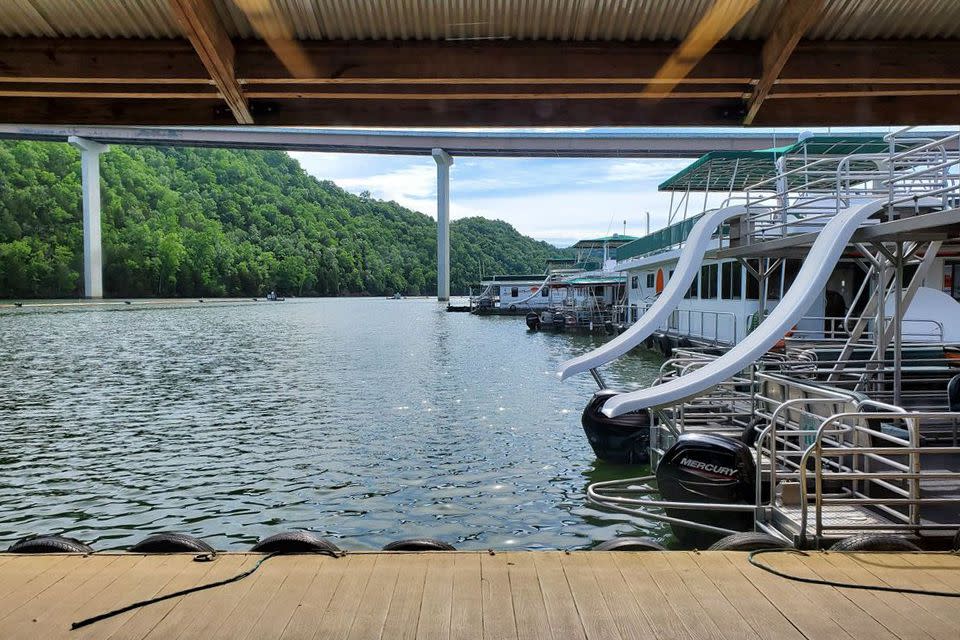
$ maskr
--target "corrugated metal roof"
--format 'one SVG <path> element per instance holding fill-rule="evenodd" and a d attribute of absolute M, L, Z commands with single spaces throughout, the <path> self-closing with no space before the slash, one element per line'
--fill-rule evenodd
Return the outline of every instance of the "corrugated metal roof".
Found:
<path fill-rule="evenodd" d="M 713 0 L 270 0 L 278 16 L 302 39 L 509 39 L 630 41 L 683 39 L 711 4 Z M 180 30 L 165 0 L 1 0 L 0 5 L 0 36 L 177 38 Z M 960 0 L 828 0 L 821 17 L 808 34 L 809 38 L 829 40 L 911 38 L 947 38 L 960 36 Z M 766 37 L 784 0 L 761 0 L 730 33 L 731 39 L 758 39 Z M 232 0 L 214 0 L 218 12 L 232 37 L 255 37 L 253 29 Z"/>

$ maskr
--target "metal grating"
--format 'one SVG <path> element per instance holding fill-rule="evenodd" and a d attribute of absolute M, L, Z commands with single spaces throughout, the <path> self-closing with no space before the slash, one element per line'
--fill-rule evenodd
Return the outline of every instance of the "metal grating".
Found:
<path fill-rule="evenodd" d="M 270 0 L 277 14 L 303 39 L 378 39 L 475 40 L 480 39 L 621 41 L 682 40 L 711 4 L 713 0 Z M 179 28 L 165 0 L 4 0 L 0 2 L 0 35 L 12 37 L 84 37 L 167 38 L 179 36 Z M 807 37 L 823 40 L 922 38 L 951 38 L 960 36 L 960 2 L 953 0 L 828 0 L 821 19 L 812 27 Z M 767 36 L 784 0 L 763 0 L 730 32 L 730 39 L 761 39 Z M 231 36 L 246 38 L 256 36 L 249 23 L 232 0 L 213 0 Z"/>

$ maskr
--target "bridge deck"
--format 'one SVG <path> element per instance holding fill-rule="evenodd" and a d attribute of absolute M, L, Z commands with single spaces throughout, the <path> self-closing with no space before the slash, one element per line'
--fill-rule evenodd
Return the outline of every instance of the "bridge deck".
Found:
<path fill-rule="evenodd" d="M 256 573 L 235 583 L 154 604 L 70 632 L 70 623 L 135 601 L 230 577 L 253 566 L 262 556 L 228 553 L 210 562 L 195 562 L 190 555 L 99 554 L 89 557 L 62 555 L 24 556 L 0 554 L 0 638 L 18 638 L 285 638 L 578 638 L 585 639 L 652 638 L 745 639 L 956 639 L 960 623 L 960 608 L 953 598 L 846 589 L 788 581 L 750 566 L 744 553 L 716 552 L 513 552 L 509 553 L 447 552 L 428 554 L 356 553 L 339 559 L 321 556 L 281 556 L 268 559 Z M 762 560 L 792 574 L 863 584 L 960 591 L 960 557 L 943 554 L 817 554 L 806 556 L 766 554 Z"/>

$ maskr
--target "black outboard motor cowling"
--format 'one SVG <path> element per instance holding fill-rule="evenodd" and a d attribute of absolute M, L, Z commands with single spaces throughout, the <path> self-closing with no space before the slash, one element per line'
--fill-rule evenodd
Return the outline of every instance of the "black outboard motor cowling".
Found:
<path fill-rule="evenodd" d="M 711 434 L 683 434 L 665 453 L 657 468 L 657 485 L 662 498 L 669 501 L 733 504 L 753 504 L 755 500 L 755 464 L 750 448 L 740 441 L 726 436 Z M 712 511 L 688 509 L 666 509 L 669 516 L 739 531 L 753 530 L 754 515 L 750 512 L 730 511 Z M 724 536 L 673 524 L 674 534 L 685 546 L 703 548 Z"/>
<path fill-rule="evenodd" d="M 597 457 L 606 462 L 618 464 L 649 464 L 650 418 L 646 411 L 629 413 L 615 418 L 610 418 L 601 413 L 604 403 L 611 397 L 618 394 L 614 390 L 604 389 L 594 394 L 583 412 L 581 422 L 587 438 Z"/>
<path fill-rule="evenodd" d="M 541 327 L 541 319 L 539 314 L 532 311 L 526 314 L 525 321 L 528 329 L 533 330 L 539 330 Z"/>

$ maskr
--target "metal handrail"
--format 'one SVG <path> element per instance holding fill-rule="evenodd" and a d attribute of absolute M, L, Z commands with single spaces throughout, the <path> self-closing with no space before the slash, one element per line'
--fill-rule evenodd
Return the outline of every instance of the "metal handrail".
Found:
<path fill-rule="evenodd" d="M 813 443 L 805 450 L 800 462 L 801 498 L 801 536 L 806 537 L 809 520 L 809 503 L 807 481 L 809 460 L 812 456 L 815 462 L 814 473 L 815 536 L 818 541 L 825 529 L 836 528 L 892 529 L 918 532 L 925 529 L 955 529 L 960 523 L 942 524 L 921 522 L 920 507 L 925 504 L 960 503 L 960 498 L 922 498 L 918 481 L 923 478 L 960 478 L 959 472 L 921 472 L 920 455 L 936 453 L 960 454 L 960 447 L 921 447 L 919 441 L 919 421 L 926 419 L 960 419 L 959 412 L 909 412 L 900 411 L 872 412 L 852 412 L 836 414 L 825 419 L 818 429 Z M 907 481 L 908 495 L 902 498 L 872 497 L 856 492 L 854 497 L 841 502 L 823 495 L 823 458 L 829 456 L 859 456 L 880 461 L 899 471 L 884 472 L 866 471 L 832 472 L 827 475 L 831 478 L 879 483 L 886 491 L 893 487 L 887 480 Z M 826 502 L 869 505 L 896 519 L 904 521 L 905 525 L 867 525 L 832 527 L 823 525 L 823 507 Z M 886 447 L 849 445 L 824 447 L 823 440 L 827 433 L 846 433 L 855 431 L 900 445 L 895 447 Z M 882 432 L 840 422 L 847 419 L 864 420 L 885 419 L 905 422 L 908 438 L 902 439 Z M 907 456 L 908 464 L 898 463 L 883 457 L 888 455 Z M 892 506 L 907 506 L 909 512 L 905 515 L 894 510 Z"/>

